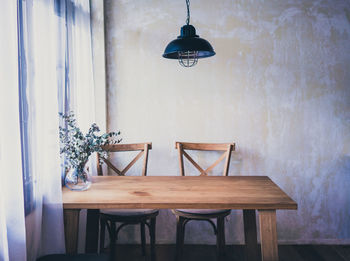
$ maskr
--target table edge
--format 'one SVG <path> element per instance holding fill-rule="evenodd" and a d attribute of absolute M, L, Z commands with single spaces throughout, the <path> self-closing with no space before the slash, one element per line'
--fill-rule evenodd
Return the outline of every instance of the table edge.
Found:
<path fill-rule="evenodd" d="M 295 210 L 299 209 L 296 203 L 292 204 L 281 204 L 272 206 L 269 204 L 259 204 L 248 206 L 245 204 L 216 204 L 214 205 L 206 204 L 202 206 L 198 206 L 198 204 L 194 203 L 193 204 L 189 203 L 185 204 L 175 203 L 170 204 L 158 203 L 151 203 L 143 204 L 133 203 L 132 205 L 129 203 L 115 203 L 111 204 L 87 203 L 63 203 L 63 209 L 109 209 L 170 209 L 229 209 L 264 209 Z"/>

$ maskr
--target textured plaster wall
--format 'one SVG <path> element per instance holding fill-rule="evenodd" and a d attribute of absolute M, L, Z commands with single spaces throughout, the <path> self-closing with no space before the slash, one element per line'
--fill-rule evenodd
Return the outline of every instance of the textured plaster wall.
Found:
<path fill-rule="evenodd" d="M 278 235 L 280 242 L 334 242 L 347 243 L 350 239 L 350 2 L 330 0 L 320 1 L 267 1 L 191 0 L 191 23 L 197 28 L 197 33 L 212 43 L 217 55 L 211 58 L 202 60 L 194 68 L 186 69 L 179 66 L 176 61 L 163 59 L 161 55 L 167 43 L 178 35 L 180 27 L 185 23 L 185 1 L 163 0 L 144 1 L 140 0 L 105 1 L 107 77 L 108 130 L 121 130 L 124 142 L 153 141 L 153 147 L 149 159 L 149 175 L 179 175 L 177 156 L 174 141 L 213 142 L 237 142 L 237 151 L 233 156 L 230 169 L 231 175 L 268 175 L 300 205 L 298 211 L 278 211 Z M 157 221 L 157 241 L 161 243 L 175 242 L 175 219 L 169 211 L 162 211 Z M 189 223 L 186 236 L 186 243 L 215 243 L 210 226 L 204 223 Z M 243 229 L 241 211 L 234 211 L 226 223 L 227 243 L 243 243 Z M 129 228 L 122 236 L 122 242 L 139 242 L 139 228 Z M 196 158 L 204 165 L 209 165 L 218 155 L 203 156 L 199 153 Z M 218 174 L 219 170 L 214 170 L 213 175 Z"/>

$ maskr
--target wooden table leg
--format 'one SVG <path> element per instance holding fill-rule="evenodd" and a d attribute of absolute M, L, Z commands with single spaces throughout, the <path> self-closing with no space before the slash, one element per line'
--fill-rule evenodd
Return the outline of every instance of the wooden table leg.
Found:
<path fill-rule="evenodd" d="M 88 209 L 87 212 L 86 234 L 86 236 L 85 253 L 97 253 L 98 248 L 98 244 L 99 224 L 99 210 L 97 209 Z"/>
<path fill-rule="evenodd" d="M 77 252 L 78 240 L 79 218 L 80 209 L 64 209 L 64 225 L 65 237 L 66 253 L 69 254 L 76 254 Z"/>
<path fill-rule="evenodd" d="M 243 210 L 244 227 L 245 241 L 245 260 L 248 261 L 258 261 L 259 258 L 258 253 L 259 251 L 257 241 L 257 234 L 256 219 L 256 215 L 255 210 Z"/>
<path fill-rule="evenodd" d="M 278 261 L 278 248 L 277 237 L 276 214 L 276 210 L 259 210 L 260 233 L 261 243 L 261 247 L 262 261 Z"/>

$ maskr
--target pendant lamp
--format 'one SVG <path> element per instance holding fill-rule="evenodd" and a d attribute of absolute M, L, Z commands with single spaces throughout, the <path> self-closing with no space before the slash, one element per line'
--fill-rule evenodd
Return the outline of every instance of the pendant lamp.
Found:
<path fill-rule="evenodd" d="M 176 40 L 171 41 L 166 47 L 163 56 L 164 58 L 173 59 L 177 59 L 179 62 L 179 64 L 185 67 L 191 67 L 197 64 L 198 60 L 199 59 L 214 56 L 215 54 L 214 50 L 210 43 L 206 40 L 196 35 L 196 30 L 194 26 L 190 25 L 190 11 L 189 7 L 190 5 L 190 1 L 186 0 L 187 14 L 186 25 L 182 26 L 180 33 Z"/>

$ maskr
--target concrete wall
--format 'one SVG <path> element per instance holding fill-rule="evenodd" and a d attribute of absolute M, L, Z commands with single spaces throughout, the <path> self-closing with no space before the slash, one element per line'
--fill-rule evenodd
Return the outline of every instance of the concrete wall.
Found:
<path fill-rule="evenodd" d="M 177 154 L 174 145 L 174 141 L 213 142 L 237 142 L 237 152 L 233 154 L 230 171 L 231 175 L 268 175 L 300 205 L 298 211 L 278 211 L 278 234 L 280 242 L 310 242 L 343 243 L 350 242 L 350 16 L 350 2 L 332 0 L 314 1 L 263 1 L 191 0 L 191 21 L 200 36 L 210 41 L 217 53 L 214 57 L 200 60 L 194 68 L 183 68 L 175 61 L 161 58 L 165 45 L 179 35 L 179 29 L 185 23 L 186 11 L 185 1 L 159 0 L 146 1 L 138 0 L 105 1 L 107 77 L 107 126 L 109 130 L 121 129 L 123 142 L 153 141 L 153 148 L 149 160 L 149 175 L 179 175 Z M 169 211 L 163 211 L 157 221 L 157 243 L 175 243 L 175 219 Z M 209 224 L 189 223 L 187 228 L 186 243 L 216 243 Z M 242 243 L 244 238 L 241 211 L 234 211 L 226 223 L 227 243 Z M 139 242 L 139 228 L 131 228 L 122 234 L 122 242 Z M 209 165 L 218 155 L 203 156 L 199 154 L 195 157 L 204 165 Z M 214 168 L 213 175 L 218 174 L 220 170 Z"/>

